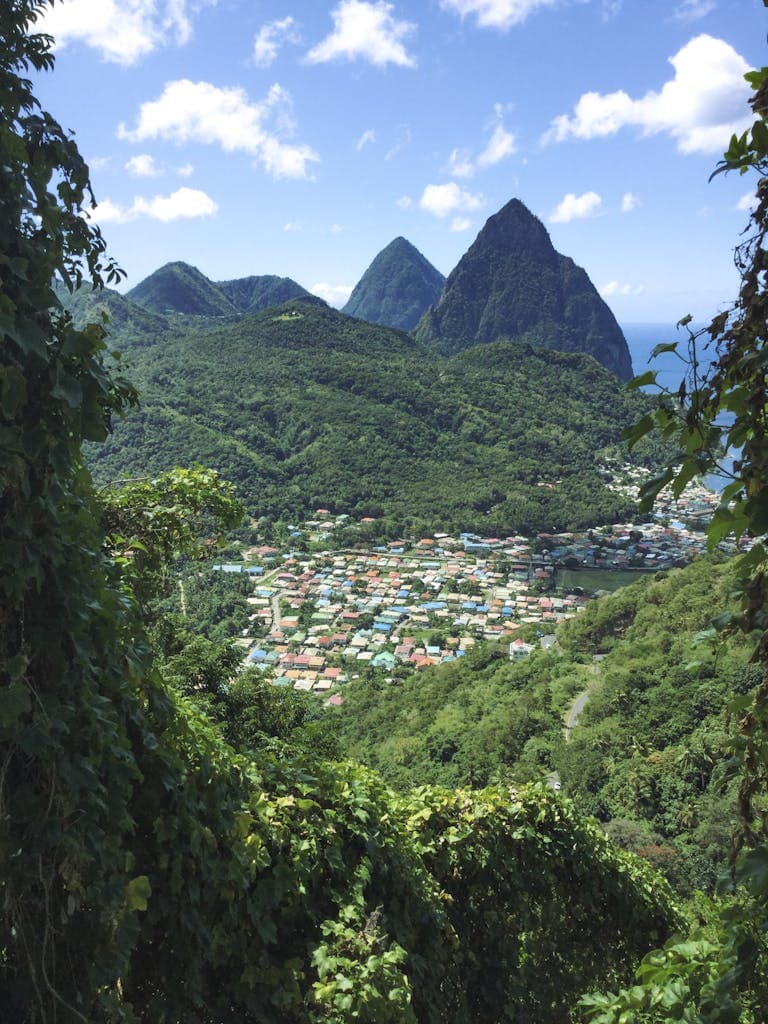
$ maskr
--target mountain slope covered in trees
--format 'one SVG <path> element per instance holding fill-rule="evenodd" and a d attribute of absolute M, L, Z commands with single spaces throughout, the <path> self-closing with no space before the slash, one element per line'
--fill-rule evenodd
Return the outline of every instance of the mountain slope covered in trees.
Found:
<path fill-rule="evenodd" d="M 114 341 L 142 395 L 140 408 L 129 413 L 105 446 L 92 453 L 94 470 L 100 481 L 161 471 L 201 461 L 234 482 L 253 512 L 289 519 L 325 506 L 337 512 L 388 519 L 395 537 L 401 530 L 444 527 L 489 531 L 567 528 L 624 517 L 632 508 L 625 497 L 607 487 L 609 467 L 626 458 L 620 434 L 645 409 L 645 397 L 622 393 L 617 378 L 584 355 L 537 351 L 511 343 L 477 346 L 448 359 L 426 349 L 407 334 L 347 317 L 312 297 L 230 322 L 172 322 L 149 344 L 125 325 Z"/>
<path fill-rule="evenodd" d="M 728 786 L 721 752 L 727 736 L 727 706 L 732 696 L 750 691 L 760 674 L 748 665 L 749 645 L 739 644 L 722 653 L 694 656 L 693 640 L 708 625 L 713 603 L 727 607 L 734 582 L 733 563 L 702 558 L 686 568 L 657 578 L 649 577 L 589 604 L 584 613 L 558 627 L 558 645 L 511 664 L 504 645 L 476 650 L 453 663 L 432 668 L 387 685 L 375 677 L 347 687 L 344 706 L 333 712 L 343 750 L 381 772 L 390 783 L 405 789 L 420 783 L 481 786 L 501 779 L 517 784 L 558 772 L 564 790 L 581 811 L 597 817 L 616 841 L 658 863 L 684 893 L 696 887 L 712 890 L 726 861 L 737 809 L 734 785 Z M 564 714 L 577 694 L 588 691 L 591 697 L 566 742 L 563 731 Z"/>
<path fill-rule="evenodd" d="M 438 301 L 445 282 L 443 275 L 406 239 L 398 237 L 382 250 L 374 259 L 356 286 L 342 311 L 348 315 L 358 317 L 367 321 L 404 330 L 413 330 L 427 309 Z"/>
<path fill-rule="evenodd" d="M 196 268 L 179 260 L 162 266 L 125 294 L 128 300 L 152 312 L 159 314 L 184 314 L 199 317 L 237 317 L 279 304 L 294 298 L 310 296 L 307 291 L 291 279 L 274 275 L 253 276 L 214 283 Z"/>
<path fill-rule="evenodd" d="M 542 348 L 587 353 L 626 381 L 632 376 L 631 358 L 623 334 L 613 315 L 583 269 L 555 250 L 544 226 L 518 199 L 513 199 L 489 220 L 448 278 L 438 305 L 426 312 L 415 333 L 422 343 L 448 355 L 472 346 L 504 339 L 528 343 Z"/>

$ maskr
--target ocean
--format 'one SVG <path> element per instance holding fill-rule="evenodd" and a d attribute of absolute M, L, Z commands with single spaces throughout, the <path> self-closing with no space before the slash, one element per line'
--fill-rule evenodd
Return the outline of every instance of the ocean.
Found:
<path fill-rule="evenodd" d="M 621 326 L 628 344 L 635 374 L 639 375 L 649 370 L 658 370 L 657 382 L 676 393 L 687 372 L 687 366 L 673 353 L 663 353 L 654 360 L 650 359 L 651 353 L 656 345 L 677 342 L 681 354 L 687 357 L 687 346 L 688 334 L 685 328 L 676 328 L 675 324 L 659 323 L 632 323 Z M 708 363 L 711 353 L 707 350 L 703 350 L 699 343 L 699 358 L 704 363 Z M 690 324 L 694 330 L 705 325 Z"/>
<path fill-rule="evenodd" d="M 650 359 L 651 353 L 656 345 L 677 342 L 682 355 L 687 356 L 687 344 L 688 334 L 685 328 L 676 328 L 675 324 L 659 323 L 634 323 L 621 326 L 628 344 L 635 374 L 639 375 L 650 369 L 657 371 L 657 384 L 676 394 L 687 373 L 687 366 L 673 353 L 663 353 L 655 359 Z M 733 478 L 714 474 L 705 478 L 704 483 L 714 490 L 721 491 Z M 698 356 L 703 365 L 708 365 L 713 353 L 705 348 L 699 347 Z M 736 452 L 731 451 L 723 460 L 723 468 L 730 470 Z M 706 325 L 693 323 L 689 326 L 694 330 Z M 652 387 L 643 390 L 654 391 Z"/>

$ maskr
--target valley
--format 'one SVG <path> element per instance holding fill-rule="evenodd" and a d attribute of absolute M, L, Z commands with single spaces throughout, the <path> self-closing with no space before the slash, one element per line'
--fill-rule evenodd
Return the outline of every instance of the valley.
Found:
<path fill-rule="evenodd" d="M 244 573 L 253 580 L 253 593 L 247 597 L 250 623 L 231 638 L 248 652 L 245 663 L 276 684 L 324 694 L 341 687 L 367 669 L 392 678 L 464 657 L 477 643 L 506 641 L 511 661 L 527 656 L 539 642 L 551 642 L 556 625 L 583 610 L 595 592 L 610 591 L 637 579 L 637 573 L 663 571 L 686 565 L 706 548 L 704 530 L 717 499 L 715 493 L 691 484 L 680 499 L 661 501 L 655 522 L 618 524 L 581 534 L 519 536 L 502 539 L 466 534 L 456 538 L 441 532 L 425 539 L 392 541 L 367 550 L 361 542 L 350 551 L 323 545 L 364 536 L 374 522 L 353 522 L 346 516 L 327 519 L 328 509 L 317 510 L 320 518 L 287 527 L 288 543 L 284 549 L 264 544 L 242 549 L 242 562 L 214 565 L 213 572 Z M 255 632 L 261 637 L 255 644 L 248 636 Z"/>
<path fill-rule="evenodd" d="M 768 69 L 754 72 L 730 43 L 704 32 L 682 45 L 691 17 L 713 30 L 719 5 L 683 3 L 671 18 L 635 14 L 574 3 L 557 12 L 482 10 L 446 0 L 401 22 L 401 5 L 354 0 L 262 25 L 243 51 L 246 4 L 138 3 L 127 12 L 44 0 L 17 0 L 0 8 L 0 195 L 0 978 L 0 1014 L 15 1024 L 352 1024 L 668 1024 L 760 1024 L 768 1019 L 766 788 L 768 781 L 768 502 L 765 371 Z M 653 372 L 634 378 L 629 344 L 603 295 L 652 317 L 662 306 L 640 300 L 651 263 L 671 304 L 677 283 L 698 275 L 710 301 L 720 274 L 689 269 L 720 217 L 713 201 L 694 228 L 683 207 L 703 207 L 693 187 L 681 203 L 665 156 L 675 145 L 690 166 L 730 128 L 739 132 L 712 173 L 759 171 L 758 194 L 717 200 L 751 219 L 736 251 L 739 297 L 699 332 L 685 316 L 675 337 L 646 340 L 679 365 L 656 396 Z M 340 206 L 360 248 L 376 238 L 371 219 L 387 205 L 393 235 L 407 224 L 450 248 L 455 267 L 444 276 L 401 234 L 379 251 L 355 287 L 252 272 L 265 256 L 324 245 L 328 267 L 354 242 L 323 198 L 333 181 L 355 181 Z M 74 134 L 35 95 L 57 59 L 79 73 L 95 46 L 103 57 L 97 78 L 63 78 L 49 94 L 89 119 L 108 110 L 114 137 L 85 128 L 97 174 L 117 190 L 97 200 Z M 126 293 L 100 224 L 138 239 L 163 265 Z M 509 186 L 525 193 L 553 226 L 559 240 L 599 252 L 599 290 Z M 538 91 L 516 85 L 541 28 L 556 71 Z M 360 101 L 374 81 L 392 113 L 401 97 L 415 132 Z M 151 54 L 172 46 L 197 55 L 196 81 L 170 79 L 182 62 Z M 650 156 L 635 160 L 643 195 L 610 137 L 618 132 Z M 474 50 L 489 14 L 515 19 L 514 31 Z M 652 36 L 654 59 L 672 61 L 675 78 L 643 77 Z M 169 251 L 172 240 L 194 260 L 211 255 L 214 278 Z M 462 256 L 455 242 L 498 203 Z M 622 48 L 618 27 L 649 25 Z M 329 105 L 331 81 L 346 84 L 345 102 Z M 251 87 L 274 61 L 263 101 Z M 722 492 L 706 490 L 727 455 Z M 247 194 L 237 189 L 237 161 L 250 177 Z M 754 126 L 740 120 L 750 89 Z M 463 64 L 477 82 L 459 92 Z M 421 105 L 435 82 L 440 106 Z M 215 243 L 228 223 L 226 260 Z M 248 65 L 249 87 L 230 84 Z"/>

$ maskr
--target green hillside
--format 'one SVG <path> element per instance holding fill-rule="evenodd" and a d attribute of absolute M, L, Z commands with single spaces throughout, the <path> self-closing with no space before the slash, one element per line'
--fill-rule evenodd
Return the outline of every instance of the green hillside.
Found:
<path fill-rule="evenodd" d="M 712 606 L 726 606 L 733 583 L 733 564 L 703 559 L 658 579 L 648 578 L 590 604 L 584 613 L 558 627 L 558 646 L 511 664 L 504 645 L 479 649 L 453 663 L 432 668 L 388 685 L 375 676 L 346 687 L 344 705 L 334 712 L 336 733 L 346 753 L 379 770 L 391 784 L 404 789 L 421 784 L 480 786 L 506 779 L 518 784 L 558 771 L 563 789 L 583 812 L 597 816 L 617 842 L 656 861 L 684 892 L 695 886 L 711 890 L 726 859 L 737 807 L 732 786 L 724 789 L 723 747 L 727 735 L 725 707 L 730 697 L 754 687 L 758 673 L 748 667 L 748 645 L 736 646 L 716 659 L 700 649 L 694 665 L 693 638 L 709 624 Z M 575 696 L 587 690 L 591 695 L 567 742 L 563 738 L 563 719 Z"/>
<path fill-rule="evenodd" d="M 241 313 L 252 313 L 281 304 L 296 298 L 306 297 L 310 294 L 301 286 L 291 279 L 274 275 L 260 275 L 225 281 L 217 282 L 217 286 Z"/>
<path fill-rule="evenodd" d="M 398 237 L 382 250 L 374 259 L 354 289 L 343 311 L 347 314 L 375 323 L 409 331 L 414 329 L 427 309 L 438 301 L 445 282 L 443 275 L 406 239 Z"/>
<path fill-rule="evenodd" d="M 407 334 L 349 318 L 313 298 L 226 323 L 178 326 L 152 343 L 134 344 L 124 328 L 114 340 L 124 350 L 127 373 L 141 391 L 141 408 L 128 414 L 107 443 L 92 453 L 94 471 L 100 481 L 202 462 L 234 482 L 253 513 L 290 518 L 323 506 L 338 512 L 387 518 L 392 531 L 434 525 L 488 531 L 569 528 L 631 515 L 631 503 L 605 486 L 607 464 L 624 458 L 620 430 L 637 419 L 645 399 L 622 393 L 618 379 L 586 356 L 540 351 L 507 343 L 477 347 L 447 359 L 429 351 Z"/>
<path fill-rule="evenodd" d="M 127 293 L 127 299 L 151 311 L 159 314 L 178 313 L 210 317 L 238 315 L 239 309 L 226 295 L 219 286 L 212 282 L 196 268 L 182 262 L 173 262 L 162 267 L 141 282 Z"/>

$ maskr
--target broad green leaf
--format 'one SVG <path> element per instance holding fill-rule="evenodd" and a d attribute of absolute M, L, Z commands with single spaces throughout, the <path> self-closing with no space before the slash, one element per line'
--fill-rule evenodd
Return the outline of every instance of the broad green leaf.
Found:
<path fill-rule="evenodd" d="M 650 358 L 653 359 L 664 353 L 673 353 L 677 354 L 678 342 L 673 342 L 669 343 L 661 343 L 656 345 L 652 350 Z"/>
<path fill-rule="evenodd" d="M 645 414 L 640 421 L 622 432 L 622 435 L 629 445 L 630 449 L 642 438 L 652 431 L 656 423 L 650 414 Z"/>
<path fill-rule="evenodd" d="M 64 371 L 60 369 L 57 375 L 57 381 L 55 385 L 51 390 L 52 397 L 62 400 L 71 408 L 78 408 L 82 403 L 83 395 L 81 383 Z"/>
<path fill-rule="evenodd" d="M 649 385 L 655 385 L 658 371 L 653 370 L 649 370 L 634 378 L 625 384 L 625 390 L 636 390 Z"/>
<path fill-rule="evenodd" d="M 27 400 L 27 389 L 25 377 L 19 367 L 7 366 L 0 368 L 0 407 L 4 416 L 10 419 L 14 417 L 19 409 L 23 407 Z"/>
<path fill-rule="evenodd" d="M 148 877 L 144 875 L 136 877 L 129 882 L 127 886 L 127 905 L 129 911 L 146 911 L 149 898 L 152 892 Z"/>

